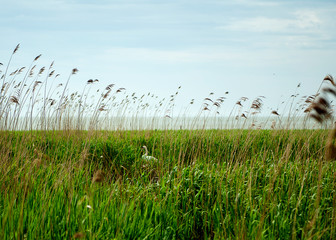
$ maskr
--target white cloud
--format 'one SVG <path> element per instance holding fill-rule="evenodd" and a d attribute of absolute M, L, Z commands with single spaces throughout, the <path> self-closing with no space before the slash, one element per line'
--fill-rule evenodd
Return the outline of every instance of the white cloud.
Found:
<path fill-rule="evenodd" d="M 276 6 L 281 5 L 281 2 L 269 1 L 251 0 L 235 0 L 230 3 L 234 4 L 237 4 L 245 6 L 252 6 L 265 7 Z"/>
<path fill-rule="evenodd" d="M 324 22 L 318 15 L 318 13 L 312 10 L 300 10 L 293 13 L 291 18 L 272 18 L 260 16 L 260 17 L 249 18 L 232 22 L 232 23 L 222 27 L 219 27 L 222 29 L 240 31 L 263 32 L 288 33 L 303 33 L 315 32 L 320 29 Z"/>

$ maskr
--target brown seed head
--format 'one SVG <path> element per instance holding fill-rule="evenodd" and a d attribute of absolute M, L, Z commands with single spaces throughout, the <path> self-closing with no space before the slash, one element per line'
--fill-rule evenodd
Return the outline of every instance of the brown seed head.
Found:
<path fill-rule="evenodd" d="M 119 88 L 116 92 L 118 93 L 122 91 L 123 90 L 125 90 L 125 88 Z"/>
<path fill-rule="evenodd" d="M 221 106 L 219 102 L 214 102 L 213 106 L 214 105 L 218 107 L 220 107 Z"/>
<path fill-rule="evenodd" d="M 19 105 L 19 101 L 17 97 L 15 96 L 11 96 L 10 98 L 10 102 L 12 102 Z"/>
<path fill-rule="evenodd" d="M 115 84 L 109 84 L 106 88 L 106 90 L 108 90 L 112 89 Z"/>
<path fill-rule="evenodd" d="M 29 77 L 32 77 L 34 73 L 34 70 L 36 66 L 35 64 L 31 69 L 29 75 Z"/>
<path fill-rule="evenodd" d="M 39 72 L 39 75 L 43 73 L 45 69 L 45 67 L 42 67 Z"/>
<path fill-rule="evenodd" d="M 309 107 L 304 110 L 304 113 L 308 113 L 311 112 L 312 108 L 310 105 Z"/>
<path fill-rule="evenodd" d="M 329 93 L 335 96 L 336 98 L 336 90 L 332 88 L 323 88 L 322 91 L 326 93 Z"/>
<path fill-rule="evenodd" d="M 18 44 L 15 48 L 13 52 L 13 54 L 15 54 L 19 48 L 20 46 L 20 44 Z"/>
<path fill-rule="evenodd" d="M 327 108 L 331 107 L 330 106 L 329 102 L 324 98 L 322 97 L 320 97 L 317 102 L 317 104 L 321 105 Z"/>
<path fill-rule="evenodd" d="M 55 72 L 55 70 L 54 70 L 50 72 L 49 77 L 51 77 Z"/>
<path fill-rule="evenodd" d="M 304 101 L 307 103 L 312 103 L 314 101 L 315 97 L 316 96 L 310 96 Z"/>
<path fill-rule="evenodd" d="M 276 113 L 278 112 L 274 110 L 270 113 L 278 116 L 281 114 Z"/>
<path fill-rule="evenodd" d="M 93 178 L 92 182 L 94 183 L 98 182 L 99 183 L 103 181 L 104 179 L 104 172 L 101 170 L 97 170 L 94 175 Z"/>
<path fill-rule="evenodd" d="M 323 80 L 325 81 L 329 81 L 333 84 L 332 85 L 336 86 L 333 78 L 331 75 L 327 75 Z"/>
<path fill-rule="evenodd" d="M 22 72 L 25 68 L 26 67 L 22 67 L 19 69 L 19 73 L 23 73 Z"/>
<path fill-rule="evenodd" d="M 50 106 L 52 106 L 56 104 L 56 101 L 53 99 L 49 99 L 50 101 Z"/>
<path fill-rule="evenodd" d="M 242 107 L 241 101 L 237 101 L 236 104 Z"/>
<path fill-rule="evenodd" d="M 34 84 L 33 89 L 33 93 L 35 91 L 37 86 L 39 86 L 37 85 L 43 82 L 39 81 L 35 81 Z"/>
<path fill-rule="evenodd" d="M 18 69 L 13 72 L 9 74 L 11 75 L 9 76 L 15 75 L 19 70 Z"/>
<path fill-rule="evenodd" d="M 79 70 L 77 68 L 73 68 L 75 69 L 72 69 L 72 74 L 76 74 Z"/>
<path fill-rule="evenodd" d="M 319 115 L 315 114 L 311 114 L 309 115 L 317 121 L 317 122 L 322 123 L 323 122 L 323 118 Z"/>
<path fill-rule="evenodd" d="M 36 57 L 35 57 L 34 61 L 37 61 L 41 56 L 41 54 L 39 55 Z"/>
<path fill-rule="evenodd" d="M 106 99 L 109 95 L 111 91 L 111 89 L 109 90 L 103 95 L 103 99 Z"/>
<path fill-rule="evenodd" d="M 317 113 L 317 114 L 322 115 L 327 115 L 328 113 L 328 109 L 324 106 L 320 104 L 316 103 L 314 103 L 313 102 L 312 107 Z"/>

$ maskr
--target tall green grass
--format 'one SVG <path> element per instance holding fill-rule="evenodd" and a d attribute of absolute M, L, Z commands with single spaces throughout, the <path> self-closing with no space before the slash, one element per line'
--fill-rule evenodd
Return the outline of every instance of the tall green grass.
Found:
<path fill-rule="evenodd" d="M 1 215 L 0 222 L 2 238 L 50 238 L 55 239 L 72 237 L 78 232 L 82 233 L 89 239 L 130 239 L 217 238 L 249 239 L 260 238 L 270 239 L 311 238 L 333 239 L 336 235 L 335 224 L 336 195 L 335 162 L 323 162 L 323 151 L 326 132 L 322 130 L 288 131 L 268 131 L 264 130 L 226 131 L 138 131 L 106 132 L 62 132 L 34 133 L 20 132 L 2 133 L 1 142 L 2 152 L 10 149 L 6 157 L 2 159 L 0 180 L 2 192 L 0 202 Z M 144 143 L 159 160 L 158 164 L 147 164 L 141 157 L 141 147 Z M 91 181 L 98 168 L 104 171 L 104 180 L 100 183 Z"/>

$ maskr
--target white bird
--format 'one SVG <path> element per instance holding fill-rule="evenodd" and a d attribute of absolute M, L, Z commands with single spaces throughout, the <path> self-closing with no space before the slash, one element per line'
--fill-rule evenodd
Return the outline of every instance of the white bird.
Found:
<path fill-rule="evenodd" d="M 145 153 L 146 154 L 142 155 L 142 159 L 149 161 L 158 161 L 158 159 L 152 156 L 148 156 L 148 150 L 146 146 L 141 147 L 145 149 Z"/>

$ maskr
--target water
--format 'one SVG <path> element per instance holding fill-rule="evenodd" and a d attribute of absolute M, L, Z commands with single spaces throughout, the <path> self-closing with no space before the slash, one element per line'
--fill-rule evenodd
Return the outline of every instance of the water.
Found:
<path fill-rule="evenodd" d="M 91 119 L 85 118 L 79 122 L 77 118 L 71 117 L 64 117 L 60 123 L 55 121 L 55 119 L 50 119 L 43 125 L 40 118 L 35 118 L 33 124 L 29 122 L 24 118 L 21 117 L 17 125 L 13 126 L 13 124 L 5 125 L 1 122 L 1 130 L 29 130 L 33 127 L 33 130 L 52 130 L 69 129 L 92 130 L 172 130 L 217 129 L 309 129 L 328 128 L 332 127 L 333 120 L 330 120 L 322 125 L 318 123 L 313 119 L 305 117 L 284 117 L 280 118 L 276 116 L 262 117 L 258 117 L 254 116 L 249 118 L 238 117 L 240 118 L 230 117 L 175 117 L 171 118 L 167 117 L 105 117 L 99 118 L 93 121 Z"/>
<path fill-rule="evenodd" d="M 88 120 L 83 126 L 84 129 L 95 128 L 105 130 L 151 130 L 155 129 L 160 130 L 164 130 L 168 129 L 175 130 L 185 129 L 189 130 L 198 129 L 313 129 L 330 126 L 331 122 L 324 125 L 323 126 L 312 119 L 305 117 L 286 117 L 280 118 L 271 116 L 273 117 L 255 117 L 251 118 L 217 117 L 177 117 L 173 118 L 163 117 L 139 117 L 135 118 L 129 117 L 120 117 L 102 118 L 91 125 L 97 127 L 90 127 Z"/>

